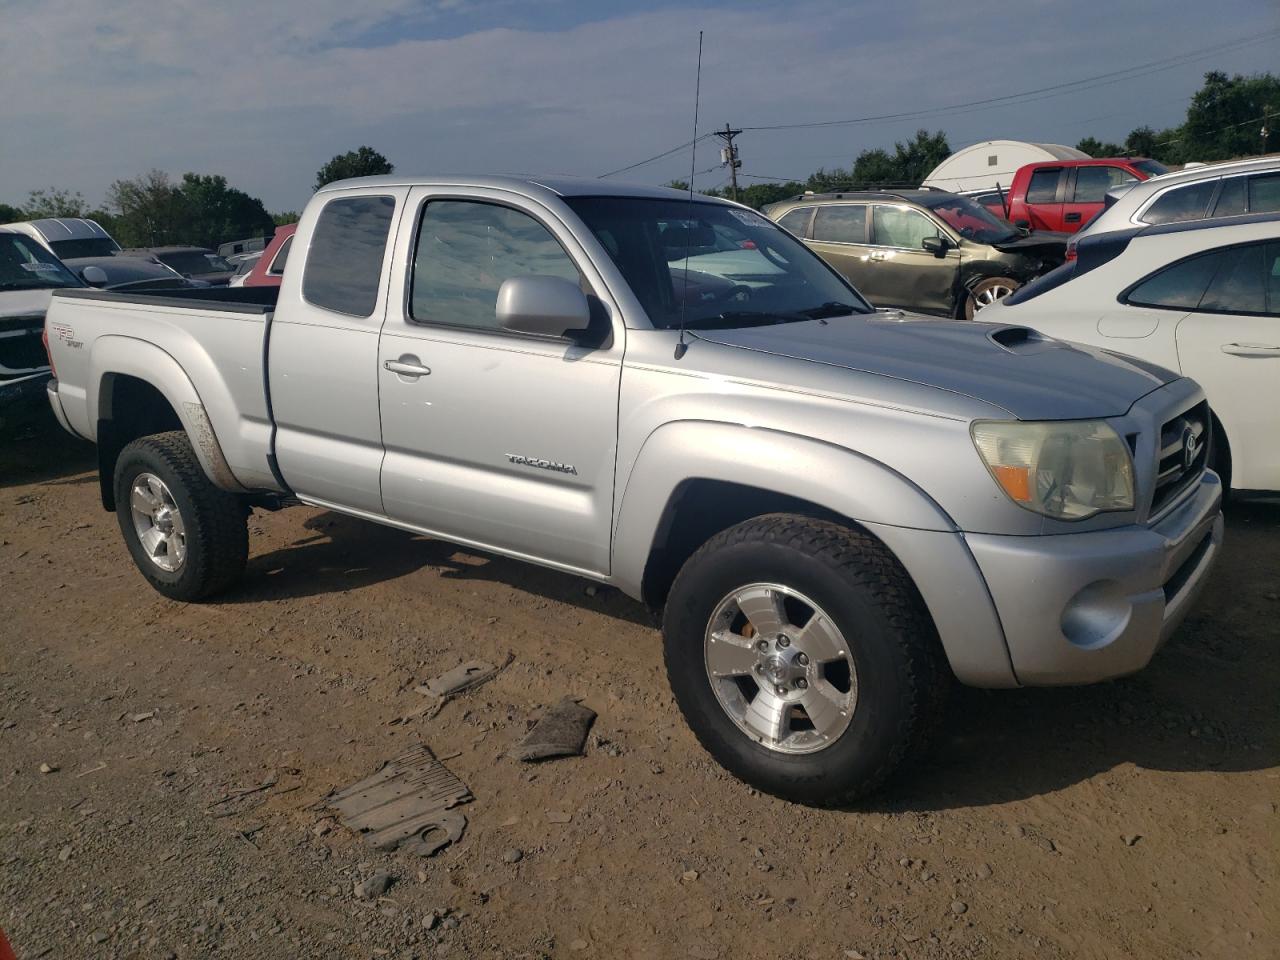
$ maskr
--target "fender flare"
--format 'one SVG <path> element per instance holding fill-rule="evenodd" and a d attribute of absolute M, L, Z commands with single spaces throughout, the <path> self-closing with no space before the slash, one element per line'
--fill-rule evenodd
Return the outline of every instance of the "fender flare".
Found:
<path fill-rule="evenodd" d="M 934 620 L 942 646 L 959 680 L 987 687 L 1016 686 L 1002 626 L 983 577 L 954 521 L 925 491 L 891 467 L 848 448 L 782 431 L 709 421 L 678 421 L 658 427 L 642 445 L 619 496 L 613 542 L 612 579 L 619 588 L 635 597 L 642 596 L 646 567 L 661 534 L 669 505 L 683 484 L 692 479 L 720 481 L 771 490 L 812 503 L 861 526 L 886 544 L 911 577 Z"/>
<path fill-rule="evenodd" d="M 203 403 L 191 380 L 174 357 L 152 343 L 124 336 L 111 335 L 97 339 L 93 344 L 89 368 L 87 399 L 90 426 L 97 442 L 99 424 L 113 415 L 102 388 L 105 379 L 113 374 L 133 377 L 152 386 L 167 400 L 188 436 L 202 469 L 211 482 L 221 489 L 237 493 L 248 492 L 236 479 L 225 457 Z"/>

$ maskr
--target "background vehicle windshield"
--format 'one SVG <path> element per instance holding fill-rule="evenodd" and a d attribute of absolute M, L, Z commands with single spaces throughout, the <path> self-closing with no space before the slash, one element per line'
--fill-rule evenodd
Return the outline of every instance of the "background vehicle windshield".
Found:
<path fill-rule="evenodd" d="M 732 326 L 805 320 L 874 310 L 857 292 L 808 249 L 770 221 L 753 211 L 706 202 L 622 197 L 580 197 L 567 201 L 607 250 L 656 328 L 678 328 L 683 311 L 686 327 Z"/>
<path fill-rule="evenodd" d="M 1150 177 L 1160 176 L 1169 172 L 1167 167 L 1157 161 L 1148 159 L 1133 162 L 1132 166 L 1145 172 Z"/>
<path fill-rule="evenodd" d="M 160 259 L 167 265 L 185 275 L 198 276 L 203 274 L 232 272 L 234 268 L 224 259 L 215 254 L 196 251 L 163 254 Z"/>
<path fill-rule="evenodd" d="M 80 281 L 47 250 L 35 240 L 19 234 L 0 234 L 0 290 L 41 289 L 82 286 Z"/>
<path fill-rule="evenodd" d="M 983 243 L 999 243 L 1019 237 L 1018 231 L 1011 224 L 995 217 L 984 207 L 965 197 L 946 193 L 933 197 L 924 197 L 920 203 L 930 210 L 964 238 Z"/>
<path fill-rule="evenodd" d="M 50 241 L 50 247 L 63 260 L 86 257 L 109 256 L 113 255 L 120 248 L 112 239 L 105 238 L 86 238 L 59 240 Z"/>

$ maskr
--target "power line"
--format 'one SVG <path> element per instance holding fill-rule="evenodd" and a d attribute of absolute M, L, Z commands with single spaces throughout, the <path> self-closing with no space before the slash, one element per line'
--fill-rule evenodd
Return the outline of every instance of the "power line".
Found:
<path fill-rule="evenodd" d="M 1234 40 L 1115 71 L 1017 93 L 908 112 L 832 120 L 744 126 L 745 131 L 768 131 L 837 126 L 920 118 L 975 108 L 1009 104 L 1014 101 L 1030 102 L 1098 86 L 1102 86 L 1173 68 L 1186 63 L 1275 39 L 1280 36 L 1280 28 L 1260 34 Z"/>
<path fill-rule="evenodd" d="M 1280 29 L 1272 29 L 1261 34 L 1243 37 L 1107 73 L 1012 94 L 915 111 L 833 120 L 747 126 L 740 128 L 745 131 L 759 132 L 828 127 L 925 118 L 951 113 L 959 114 L 979 111 L 996 106 L 1033 102 L 1152 74 L 1202 59 L 1280 38 Z M 611 177 L 665 158 L 715 134 L 708 133 L 637 162 L 600 175 L 600 179 Z"/>

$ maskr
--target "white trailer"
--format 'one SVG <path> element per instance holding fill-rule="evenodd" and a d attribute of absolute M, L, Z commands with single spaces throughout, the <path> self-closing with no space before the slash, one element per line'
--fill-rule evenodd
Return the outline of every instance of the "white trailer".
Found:
<path fill-rule="evenodd" d="M 960 193 L 994 190 L 998 184 L 1002 189 L 1008 189 L 1014 173 L 1023 165 L 1034 162 L 1073 159 L 1087 159 L 1088 154 L 1064 145 L 1005 140 L 992 140 L 971 145 L 952 154 L 935 168 L 923 182 L 924 186 Z"/>

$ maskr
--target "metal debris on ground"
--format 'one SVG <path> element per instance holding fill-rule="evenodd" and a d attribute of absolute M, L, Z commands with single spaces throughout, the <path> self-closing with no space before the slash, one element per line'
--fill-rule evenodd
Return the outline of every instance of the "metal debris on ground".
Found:
<path fill-rule="evenodd" d="M 369 844 L 380 851 L 401 847 L 409 852 L 430 856 L 460 839 L 467 824 L 465 815 L 451 808 L 474 799 L 467 786 L 439 762 L 427 746 L 419 745 L 388 762 L 376 773 L 326 798 L 325 804 L 337 811 L 341 823 L 349 829 L 366 835 Z"/>
<path fill-rule="evenodd" d="M 425 682 L 414 689 L 417 693 L 440 698 L 446 698 L 482 683 L 496 675 L 499 668 L 485 661 L 476 660 L 467 662 Z"/>
<path fill-rule="evenodd" d="M 590 727 L 597 715 L 593 710 L 570 698 L 566 697 L 546 711 L 524 738 L 511 752 L 519 760 L 530 761 L 562 756 L 573 756 L 582 754 Z"/>

